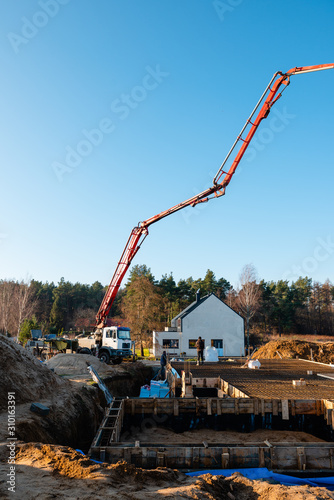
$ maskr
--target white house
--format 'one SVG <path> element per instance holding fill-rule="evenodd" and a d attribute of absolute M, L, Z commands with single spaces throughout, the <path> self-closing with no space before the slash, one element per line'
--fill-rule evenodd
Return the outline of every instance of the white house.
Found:
<path fill-rule="evenodd" d="M 171 327 L 166 328 L 164 332 L 153 332 L 153 354 L 159 357 L 164 349 L 170 354 L 178 356 L 182 355 L 194 357 L 197 355 L 195 344 L 200 335 L 204 341 L 205 347 L 212 346 L 218 348 L 218 356 L 239 356 L 244 355 L 244 321 L 242 317 L 222 301 L 215 294 L 210 294 L 202 298 L 197 293 L 196 301 L 185 309 L 171 321 Z"/>

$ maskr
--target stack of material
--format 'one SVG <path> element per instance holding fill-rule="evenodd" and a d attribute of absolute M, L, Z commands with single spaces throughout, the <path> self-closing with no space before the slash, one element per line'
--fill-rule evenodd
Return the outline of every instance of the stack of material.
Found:
<path fill-rule="evenodd" d="M 151 398 L 156 397 L 160 398 L 169 397 L 169 392 L 170 388 L 169 388 L 167 380 L 163 381 L 159 381 L 151 380 L 150 385 L 146 385 L 141 387 L 140 396 L 142 398 Z"/>

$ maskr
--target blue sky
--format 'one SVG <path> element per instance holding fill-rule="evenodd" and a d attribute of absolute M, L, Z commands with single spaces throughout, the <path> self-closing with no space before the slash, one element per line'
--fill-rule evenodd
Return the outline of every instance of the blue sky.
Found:
<path fill-rule="evenodd" d="M 109 283 L 133 226 L 207 188 L 232 144 L 273 74 L 293 67 L 334 62 L 333 18 L 334 4 L 331 0 L 220 0 L 39 0 L 10 0 L 0 2 L 0 52 L 2 63 L 0 86 L 1 119 L 0 277 L 58 282 L 63 275 L 69 281 Z M 256 140 L 241 163 L 224 196 L 194 209 L 186 209 L 153 225 L 133 264 L 147 264 L 157 279 L 171 271 L 175 279 L 204 277 L 207 268 L 236 286 L 243 265 L 253 263 L 261 279 L 295 281 L 299 275 L 312 277 L 316 281 L 333 280 L 334 266 L 333 192 L 334 178 L 333 126 L 334 104 L 334 70 L 296 76 L 255 135 Z"/>

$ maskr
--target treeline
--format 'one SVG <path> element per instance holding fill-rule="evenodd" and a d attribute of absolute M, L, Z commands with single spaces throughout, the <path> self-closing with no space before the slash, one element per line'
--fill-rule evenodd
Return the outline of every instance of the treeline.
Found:
<path fill-rule="evenodd" d="M 32 280 L 28 282 L 8 280 L 0 280 L 0 332 L 4 334 L 8 333 L 13 336 L 18 336 L 24 322 L 29 320 L 31 326 L 42 329 L 44 333 L 58 333 L 73 331 L 91 331 L 95 325 L 95 317 L 106 291 L 107 287 L 98 282 L 89 285 L 78 283 L 73 284 L 62 277 L 58 284 Z M 137 316 L 142 317 L 145 324 L 140 330 L 152 328 L 162 328 L 167 325 L 174 316 L 195 299 L 196 292 L 199 288 L 202 294 L 214 292 L 223 300 L 231 286 L 225 279 L 216 280 L 212 271 L 208 271 L 203 279 L 194 280 L 190 278 L 179 281 L 177 285 L 172 276 L 164 275 L 158 282 L 154 277 L 149 269 L 144 265 L 137 265 L 131 269 L 127 283 L 119 292 L 110 312 L 109 316 L 124 324 L 128 321 L 133 324 L 132 311 L 134 302 L 140 298 L 141 303 L 136 305 Z M 147 319 L 147 309 L 151 309 L 154 313 L 150 312 L 150 320 Z M 144 296 L 139 295 L 144 288 Z"/>
<path fill-rule="evenodd" d="M 225 278 L 217 279 L 212 271 L 208 270 L 204 278 L 194 279 L 192 277 L 175 282 L 172 274 L 162 276 L 161 280 L 156 280 L 146 265 L 136 265 L 131 269 L 127 283 L 120 291 L 113 305 L 110 315 L 114 320 L 130 327 L 134 337 L 142 340 L 149 339 L 153 329 L 159 330 L 170 325 L 171 319 L 194 301 L 198 290 L 202 296 L 213 293 L 246 319 L 246 332 L 260 334 L 308 334 L 334 335 L 334 286 L 328 281 L 322 284 L 313 281 L 309 278 L 300 278 L 291 284 L 287 281 L 268 282 L 257 279 L 255 269 L 251 266 L 245 266 L 240 276 L 240 286 L 235 290 Z M 58 284 L 37 281 L 21 282 L 10 280 L 0 280 L 0 333 L 16 336 L 24 326 L 39 328 L 45 333 L 58 333 L 73 331 L 90 331 L 94 328 L 96 315 L 107 287 L 98 282 L 89 285 L 77 283 L 73 284 L 62 278 Z"/>

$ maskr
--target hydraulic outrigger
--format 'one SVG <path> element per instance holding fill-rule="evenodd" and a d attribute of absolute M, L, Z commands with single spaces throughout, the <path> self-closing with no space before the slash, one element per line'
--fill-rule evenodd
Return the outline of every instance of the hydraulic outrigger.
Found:
<path fill-rule="evenodd" d="M 281 97 L 282 93 L 289 84 L 291 76 L 311 72 L 334 68 L 334 64 L 327 64 L 323 65 L 318 65 L 292 68 L 287 73 L 277 72 L 275 73 L 269 83 L 231 148 L 215 176 L 211 187 L 196 195 L 138 224 L 132 231 L 102 302 L 96 317 L 96 322 L 98 329 L 104 326 L 106 319 L 120 287 L 124 276 L 141 245 L 148 234 L 148 227 L 159 220 L 188 206 L 195 206 L 200 203 L 206 202 L 210 199 L 219 197 L 225 194 L 225 191 L 233 176 L 261 121 L 266 118 L 270 112 L 271 108 L 277 101 Z M 234 150 L 239 143 L 241 144 L 228 171 L 225 171 L 225 166 L 230 158 Z M 284 87 L 281 92 L 278 92 L 283 85 Z M 253 118 L 257 111 L 257 115 Z M 245 138 L 242 137 L 246 134 Z"/>

